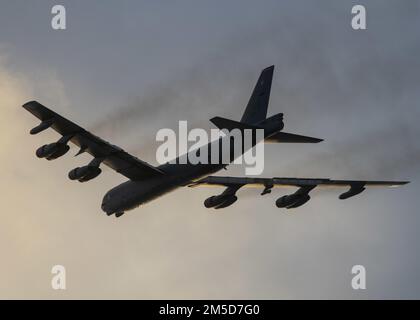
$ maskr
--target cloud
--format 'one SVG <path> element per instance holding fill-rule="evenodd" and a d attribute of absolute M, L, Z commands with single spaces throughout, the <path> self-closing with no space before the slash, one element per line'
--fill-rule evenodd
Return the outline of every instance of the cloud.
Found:
<path fill-rule="evenodd" d="M 281 16 L 274 19 L 269 19 L 256 28 L 232 35 L 210 54 L 192 62 L 190 66 L 172 74 L 169 78 L 156 83 L 137 97 L 128 97 L 127 102 L 91 126 L 91 130 L 106 135 L 111 138 L 132 137 L 133 147 L 129 149 L 144 155 L 156 149 L 154 132 L 163 127 L 176 128 L 176 120 L 188 120 L 191 127 L 210 128 L 209 119 L 216 115 L 239 119 L 261 68 L 271 64 L 276 64 L 271 102 L 269 112 L 285 112 L 286 131 L 317 134 L 326 139 L 328 148 L 312 155 L 314 160 L 298 161 L 295 166 L 288 166 L 289 170 L 295 171 L 312 163 L 330 167 L 341 163 L 340 169 L 347 175 L 382 175 L 397 176 L 407 166 L 417 166 L 418 151 L 416 141 L 420 132 L 414 120 L 419 114 L 416 83 L 420 81 L 418 70 L 420 66 L 415 53 L 420 53 L 420 43 L 410 36 L 399 36 L 407 29 L 415 29 L 418 24 L 415 6 L 410 10 L 387 10 L 374 3 L 372 10 L 383 10 L 385 15 L 404 16 L 405 24 L 390 27 L 377 20 L 371 22 L 369 35 L 351 31 L 350 27 L 334 20 L 347 9 L 341 5 L 332 5 L 307 16 L 308 22 Z M 381 55 L 375 48 L 384 44 L 383 34 L 386 30 L 393 43 L 387 42 L 387 49 Z M 359 170 L 352 167 L 360 164 L 357 155 L 363 155 L 365 161 Z M 299 11 L 297 5 L 288 7 L 289 12 Z"/>
<path fill-rule="evenodd" d="M 3 211 L 0 227 L 0 247 L 3 254 L 0 276 L 0 296 L 4 298 L 9 297 L 25 297 L 25 291 L 38 290 L 37 277 L 27 278 L 47 257 L 42 249 L 51 237 L 47 230 L 51 227 L 43 215 L 46 209 L 44 204 L 53 201 L 59 206 L 59 202 L 51 199 L 54 193 L 54 183 L 50 180 L 45 178 L 44 167 L 34 160 L 34 154 L 35 146 L 28 133 L 30 128 L 35 125 L 36 121 L 24 111 L 21 105 L 37 95 L 45 101 L 52 101 L 65 104 L 63 85 L 57 78 L 52 70 L 38 70 L 39 79 L 36 80 L 10 67 L 12 58 L 0 51 L 0 109 L 2 113 L 0 124 L 2 131 L 0 137 L 1 147 L 0 156 L 1 178 L 0 191 L 2 195 Z M 49 134 L 51 138 L 55 135 Z"/>

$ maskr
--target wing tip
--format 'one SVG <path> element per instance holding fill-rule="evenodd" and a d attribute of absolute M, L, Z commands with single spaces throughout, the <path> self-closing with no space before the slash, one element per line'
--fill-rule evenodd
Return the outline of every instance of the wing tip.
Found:
<path fill-rule="evenodd" d="M 386 184 L 383 186 L 387 186 L 391 188 L 397 188 L 401 186 L 406 185 L 410 183 L 410 181 L 391 181 Z"/>
<path fill-rule="evenodd" d="M 32 108 L 34 104 L 38 104 L 38 102 L 34 100 L 30 100 L 32 101 L 29 101 L 23 104 L 22 107 L 26 109 L 28 109 Z"/>
<path fill-rule="evenodd" d="M 303 142 L 310 143 L 319 143 L 324 141 L 324 139 L 313 137 L 305 136 L 301 136 L 305 141 Z"/>

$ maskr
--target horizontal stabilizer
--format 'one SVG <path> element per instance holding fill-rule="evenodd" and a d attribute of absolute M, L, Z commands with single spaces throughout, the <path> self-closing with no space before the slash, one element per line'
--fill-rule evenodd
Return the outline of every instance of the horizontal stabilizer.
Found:
<path fill-rule="evenodd" d="M 324 140 L 316 138 L 300 135 L 283 132 L 279 132 L 265 139 L 265 142 L 274 143 L 318 143 Z"/>

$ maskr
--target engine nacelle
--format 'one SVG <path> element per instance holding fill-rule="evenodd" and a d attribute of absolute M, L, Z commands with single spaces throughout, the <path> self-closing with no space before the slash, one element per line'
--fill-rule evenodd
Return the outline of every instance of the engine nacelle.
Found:
<path fill-rule="evenodd" d="M 36 150 L 36 156 L 39 158 L 46 158 L 47 160 L 51 160 L 56 159 L 62 156 L 68 152 L 70 148 L 67 144 L 59 143 L 55 142 L 57 143 L 53 143 L 45 145 Z"/>
<path fill-rule="evenodd" d="M 204 206 L 207 208 L 211 208 L 221 204 L 222 203 L 224 199 L 220 195 L 218 196 L 212 196 L 208 198 L 204 201 Z"/>
<path fill-rule="evenodd" d="M 301 206 L 310 200 L 310 196 L 307 194 L 291 194 L 293 195 L 289 195 L 283 196 L 276 200 L 276 206 L 279 208 L 285 208 L 289 209 L 294 208 Z"/>
<path fill-rule="evenodd" d="M 286 195 L 281 197 L 276 200 L 276 206 L 279 208 L 284 208 L 289 206 L 293 204 L 299 199 L 299 195 L 291 194 L 293 195 Z"/>
<path fill-rule="evenodd" d="M 53 154 L 57 149 L 57 143 L 50 143 L 52 144 L 44 145 L 36 150 L 36 156 L 39 158 L 45 158 Z"/>
<path fill-rule="evenodd" d="M 99 167 L 93 166 L 82 166 L 84 167 L 79 167 L 74 169 L 69 172 L 68 176 L 70 180 L 77 180 L 80 182 L 86 182 L 95 178 L 100 175 L 102 171 Z"/>
<path fill-rule="evenodd" d="M 225 208 L 232 205 L 234 203 L 238 200 L 238 197 L 235 195 L 229 195 L 231 196 L 226 196 L 224 202 L 223 202 L 219 205 L 214 208 L 216 209 L 220 209 Z"/>
<path fill-rule="evenodd" d="M 311 197 L 307 194 L 302 194 L 298 199 L 298 200 L 291 205 L 287 206 L 287 209 L 290 209 L 299 207 L 303 205 L 311 199 Z"/>
<path fill-rule="evenodd" d="M 208 198 L 204 201 L 204 206 L 207 208 L 213 208 L 219 209 L 227 207 L 231 205 L 235 202 L 236 202 L 238 198 L 234 195 L 219 195 L 215 196 L 212 196 Z"/>

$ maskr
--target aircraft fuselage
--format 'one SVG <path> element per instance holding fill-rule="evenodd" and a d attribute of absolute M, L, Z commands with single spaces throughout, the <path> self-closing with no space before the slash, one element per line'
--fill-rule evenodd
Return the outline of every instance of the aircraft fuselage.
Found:
<path fill-rule="evenodd" d="M 130 180 L 119 185 L 112 189 L 104 196 L 101 209 L 109 215 L 116 213 L 122 213 L 134 209 L 139 206 L 155 199 L 180 187 L 186 186 L 197 180 L 201 179 L 218 171 L 226 167 L 227 163 L 211 164 L 193 164 L 189 163 L 183 164 L 179 164 L 180 156 L 174 164 L 169 163 L 159 166 L 158 169 L 166 173 L 165 175 L 139 181 L 134 181 Z M 267 137 L 283 129 L 282 116 L 276 115 L 264 121 L 264 136 Z M 231 162 L 248 150 L 244 146 L 240 152 L 234 149 L 234 145 L 230 144 Z M 206 147 L 210 152 L 215 143 L 223 143 L 222 139 L 229 139 L 229 137 L 225 137 L 209 143 Z M 251 146 L 252 148 L 258 141 L 254 140 Z"/>

